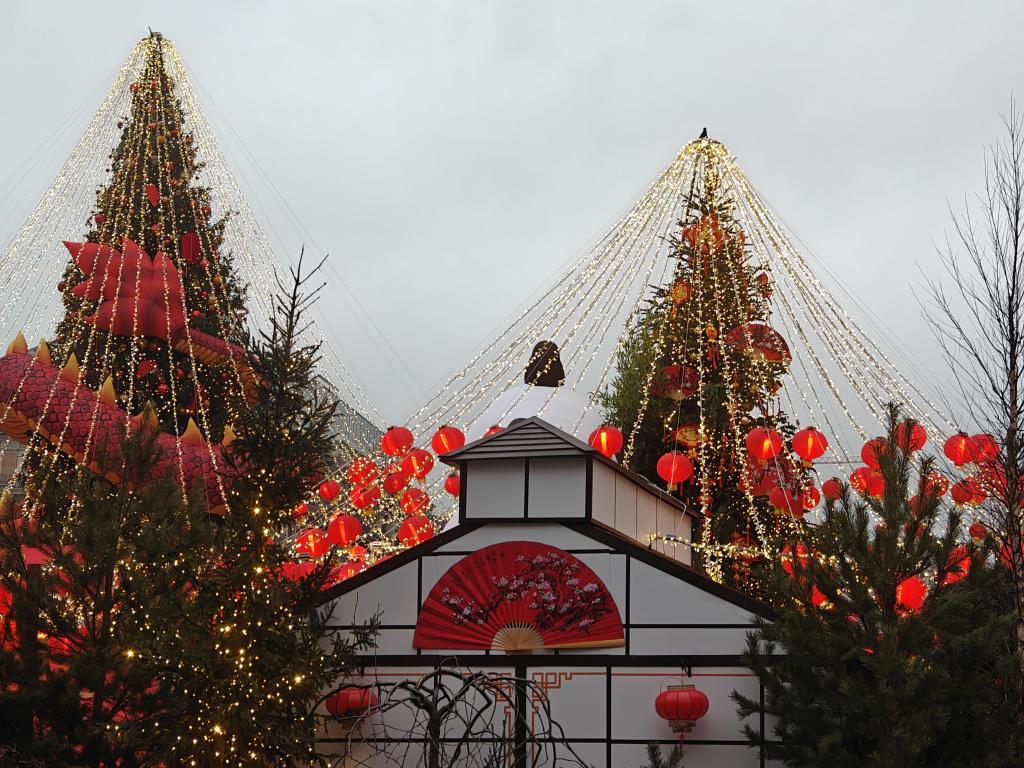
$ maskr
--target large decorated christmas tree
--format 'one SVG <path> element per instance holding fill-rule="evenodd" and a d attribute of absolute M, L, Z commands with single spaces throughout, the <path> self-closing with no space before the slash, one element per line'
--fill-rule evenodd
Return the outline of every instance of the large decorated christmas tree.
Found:
<path fill-rule="evenodd" d="M 713 575 L 759 595 L 763 563 L 774 554 L 781 540 L 799 530 L 805 505 L 814 506 L 816 490 L 810 487 L 803 461 L 790 450 L 795 428 L 776 397 L 791 357 L 786 341 L 771 325 L 772 278 L 768 266 L 752 257 L 745 234 L 733 216 L 734 202 L 722 185 L 717 168 L 724 146 L 703 136 L 697 143 L 694 177 L 685 202 L 684 214 L 670 240 L 674 266 L 669 281 L 657 287 L 622 339 L 615 380 L 600 397 L 609 422 L 621 430 L 626 441 L 621 460 L 627 467 L 652 480 L 666 479 L 668 488 L 705 519 L 699 541 L 693 542 L 706 569 Z M 810 436 L 824 446 L 819 432 Z"/>

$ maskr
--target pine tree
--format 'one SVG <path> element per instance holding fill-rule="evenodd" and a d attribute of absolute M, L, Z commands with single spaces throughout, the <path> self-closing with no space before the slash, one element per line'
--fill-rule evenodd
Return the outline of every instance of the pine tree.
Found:
<path fill-rule="evenodd" d="M 598 396 L 608 421 L 622 430 L 626 441 L 624 464 L 652 481 L 658 478 L 657 463 L 664 454 L 680 450 L 691 460 L 694 474 L 675 491 L 685 503 L 709 517 L 700 541 L 704 564 L 714 576 L 723 577 L 722 557 L 733 584 L 763 597 L 763 559 L 774 550 L 774 539 L 799 531 L 806 477 L 800 462 L 785 448 L 768 463 L 748 456 L 745 440 L 754 427 L 774 429 L 788 439 L 795 431 L 775 398 L 791 355 L 785 342 L 770 326 L 771 280 L 765 264 L 754 263 L 744 233 L 734 217 L 734 203 L 722 187 L 716 164 L 722 149 L 716 141 L 701 138 L 696 173 L 685 203 L 686 212 L 670 241 L 675 267 L 670 283 L 657 287 L 620 344 L 616 374 L 610 388 Z M 775 485 L 790 492 L 785 512 L 774 507 L 764 495 Z"/>
<path fill-rule="evenodd" d="M 899 411 L 890 407 L 888 442 L 879 459 L 885 487 L 880 499 L 846 490 L 838 501 L 827 501 L 823 523 L 808 532 L 803 549 L 775 575 L 790 598 L 779 606 L 776 622 L 761 621 L 749 636 L 744 661 L 765 687 L 764 705 L 734 693 L 742 717 L 761 712 L 775 720 L 773 741 L 748 726 L 745 731 L 752 746 L 763 746 L 769 756 L 792 766 L 1003 766 L 1019 763 L 1024 733 L 1018 720 L 1021 702 L 1018 660 L 1009 651 L 1008 640 L 1013 618 L 1001 609 L 999 595 L 1005 574 L 982 547 L 960 543 L 962 529 L 959 511 L 943 508 L 930 458 L 917 459 L 896 440 Z"/>

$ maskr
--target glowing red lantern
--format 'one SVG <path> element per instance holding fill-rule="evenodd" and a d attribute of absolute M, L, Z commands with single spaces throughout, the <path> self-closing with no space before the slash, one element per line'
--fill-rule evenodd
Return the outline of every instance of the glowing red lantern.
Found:
<path fill-rule="evenodd" d="M 969 534 L 973 542 L 978 543 L 984 540 L 988 532 L 986 526 L 980 522 L 974 522 L 969 528 Z"/>
<path fill-rule="evenodd" d="M 311 557 L 320 557 L 328 551 L 330 546 L 327 536 L 323 530 L 319 529 L 308 529 L 299 535 L 296 540 L 295 545 L 296 551 L 307 554 Z"/>
<path fill-rule="evenodd" d="M 305 502 L 301 502 L 292 509 L 292 517 L 295 519 L 300 519 L 308 513 L 308 506 Z"/>
<path fill-rule="evenodd" d="M 872 471 L 869 467 L 859 467 L 852 472 L 850 476 L 850 486 L 859 493 L 864 493 L 867 489 L 867 483 L 868 479 L 871 475 Z"/>
<path fill-rule="evenodd" d="M 803 501 L 803 506 L 805 510 L 811 510 L 819 505 L 821 498 L 821 493 L 814 485 L 809 485 L 804 488 L 802 497 Z"/>
<path fill-rule="evenodd" d="M 884 494 L 885 484 L 883 476 L 877 471 L 871 471 L 866 478 L 866 485 L 865 489 L 868 495 L 878 498 Z"/>
<path fill-rule="evenodd" d="M 417 488 L 413 488 L 406 491 L 402 496 L 400 500 L 400 505 L 403 511 L 408 515 L 417 515 L 424 511 L 429 507 L 430 501 L 428 494 L 422 490 Z"/>
<path fill-rule="evenodd" d="M 746 446 L 751 455 L 763 460 L 775 457 L 782 451 L 783 441 L 778 432 L 773 429 L 765 429 L 758 427 L 751 430 L 746 439 Z"/>
<path fill-rule="evenodd" d="M 367 688 L 350 686 L 344 687 L 329 695 L 325 702 L 328 712 L 332 715 L 340 717 L 356 717 L 365 716 L 378 705 L 378 700 L 375 694 Z"/>
<path fill-rule="evenodd" d="M 842 495 L 842 487 L 841 483 L 838 479 L 833 477 L 822 484 L 822 492 L 827 499 L 838 500 Z"/>
<path fill-rule="evenodd" d="M 465 444 L 465 436 L 462 431 L 454 427 L 446 426 L 442 426 L 433 436 L 431 445 L 435 453 L 439 455 L 445 453 L 456 450 Z"/>
<path fill-rule="evenodd" d="M 365 547 L 359 546 L 352 546 L 349 551 L 350 558 L 359 561 L 365 561 L 368 555 L 368 551 Z"/>
<path fill-rule="evenodd" d="M 485 432 L 484 437 L 488 437 L 493 435 L 505 429 L 499 425 L 493 425 Z"/>
<path fill-rule="evenodd" d="M 896 443 L 899 448 L 908 452 L 913 453 L 920 450 L 926 444 L 927 438 L 927 433 L 921 425 L 909 420 L 907 420 L 897 426 L 895 433 Z"/>
<path fill-rule="evenodd" d="M 404 427 L 397 427 L 393 426 L 382 436 L 381 443 L 382 452 L 390 456 L 402 456 L 407 453 L 414 443 L 414 437 L 412 432 L 408 429 Z"/>
<path fill-rule="evenodd" d="M 301 563 L 289 562 L 284 564 L 281 570 L 281 575 L 286 579 L 296 581 L 306 577 L 316 569 L 317 564 L 311 561 L 306 561 Z"/>
<path fill-rule="evenodd" d="M 453 473 L 446 478 L 444 485 L 446 491 L 453 496 L 458 497 L 461 489 L 461 484 L 460 477 L 457 473 Z"/>
<path fill-rule="evenodd" d="M 971 563 L 970 554 L 966 546 L 960 545 L 952 550 L 948 559 L 947 564 L 950 570 L 943 579 L 942 584 L 952 584 L 966 577 L 969 572 Z"/>
<path fill-rule="evenodd" d="M 781 563 L 785 572 L 791 575 L 794 575 L 794 560 L 793 549 L 787 544 L 781 551 Z M 795 548 L 796 566 L 802 569 L 806 566 L 809 554 L 806 546 L 802 543 L 797 543 Z"/>
<path fill-rule="evenodd" d="M 819 608 L 827 608 L 831 605 L 827 597 L 819 590 L 817 586 L 812 586 L 812 590 L 810 598 L 813 605 Z"/>
<path fill-rule="evenodd" d="M 792 444 L 794 452 L 805 462 L 811 462 L 824 454 L 828 447 L 828 441 L 822 433 L 813 428 L 807 428 L 797 432 L 793 437 Z"/>
<path fill-rule="evenodd" d="M 340 494 L 341 490 L 340 484 L 334 480 L 327 480 L 319 486 L 319 494 L 325 501 L 330 501 L 337 497 Z"/>
<path fill-rule="evenodd" d="M 603 425 L 591 433 L 587 443 L 605 456 L 610 457 L 617 453 L 622 448 L 623 442 L 622 432 L 613 426 L 607 425 Z"/>
<path fill-rule="evenodd" d="M 927 475 L 922 484 L 923 489 L 923 493 L 933 495 L 937 498 L 941 498 L 948 490 L 950 485 L 948 480 L 945 476 L 938 472 L 932 472 Z"/>
<path fill-rule="evenodd" d="M 944 453 L 958 468 L 966 463 L 976 461 L 979 456 L 979 445 L 971 438 L 962 432 L 947 439 L 944 445 Z"/>
<path fill-rule="evenodd" d="M 880 469 L 880 458 L 884 454 L 887 447 L 887 441 L 883 438 L 875 438 L 866 442 L 861 451 L 861 457 L 865 465 L 872 469 Z"/>
<path fill-rule="evenodd" d="M 663 455 L 657 462 L 657 471 L 660 477 L 668 483 L 669 490 L 674 490 L 677 483 L 683 482 L 692 475 L 693 470 L 692 465 L 688 458 L 680 453 L 672 452 Z"/>
<path fill-rule="evenodd" d="M 983 462 L 992 461 L 998 457 L 1000 450 L 998 442 L 989 434 L 982 433 L 973 436 L 971 439 L 974 443 L 976 447 L 976 461 Z"/>
<path fill-rule="evenodd" d="M 420 515 L 416 515 L 407 518 L 401 525 L 399 529 L 398 536 L 399 540 L 404 546 L 411 547 L 429 539 L 434 535 L 434 529 L 432 524 L 427 517 Z"/>
<path fill-rule="evenodd" d="M 669 722 L 673 732 L 682 734 L 691 731 L 696 721 L 708 713 L 709 703 L 707 696 L 692 685 L 672 685 L 658 695 L 655 702 L 655 709 L 658 715 Z"/>
<path fill-rule="evenodd" d="M 798 503 L 793 493 L 790 489 L 776 486 L 770 490 L 768 495 L 770 503 L 780 511 L 784 511 L 797 516 L 802 516 L 803 512 L 802 503 Z"/>
<path fill-rule="evenodd" d="M 898 604 L 911 611 L 919 610 L 923 604 L 927 590 L 926 586 L 922 580 L 914 575 L 898 583 L 896 591 L 896 599 Z"/>
<path fill-rule="evenodd" d="M 354 486 L 359 487 L 363 486 L 374 480 L 378 476 L 379 470 L 378 466 L 372 459 L 364 458 L 358 458 L 350 464 L 347 470 L 346 475 L 348 482 Z"/>
<path fill-rule="evenodd" d="M 966 504 L 973 505 L 977 503 L 975 500 L 975 490 L 969 478 L 967 478 L 954 484 L 951 489 L 951 497 L 955 504 L 962 505 Z"/>
<path fill-rule="evenodd" d="M 425 478 L 434 465 L 434 459 L 429 452 L 422 449 L 417 448 L 412 450 L 409 454 L 402 462 L 402 468 L 405 473 L 419 479 Z"/>
<path fill-rule="evenodd" d="M 374 484 L 360 488 L 354 488 L 350 491 L 349 498 L 352 505 L 357 509 L 364 509 L 378 503 L 380 499 L 380 488 Z"/>
<path fill-rule="evenodd" d="M 334 544 L 340 546 L 348 546 L 358 539 L 362 532 L 361 522 L 355 517 L 351 515 L 338 515 L 331 520 L 327 528 L 327 537 Z"/>
<path fill-rule="evenodd" d="M 383 489 L 387 494 L 395 495 L 407 486 L 410 479 L 409 475 L 404 472 L 400 464 L 394 463 L 385 470 L 385 475 L 382 484 Z"/>

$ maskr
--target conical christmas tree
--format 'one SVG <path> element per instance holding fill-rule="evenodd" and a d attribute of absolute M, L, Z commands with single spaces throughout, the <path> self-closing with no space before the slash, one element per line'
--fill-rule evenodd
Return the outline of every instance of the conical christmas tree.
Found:
<path fill-rule="evenodd" d="M 694 176 L 687 196 L 685 213 L 670 241 L 676 265 L 669 283 L 659 286 L 629 328 L 621 346 L 615 381 L 600 397 L 609 422 L 622 430 L 626 441 L 623 459 L 625 465 L 652 480 L 661 477 L 677 495 L 705 519 L 700 541 L 694 543 L 711 575 L 759 595 L 763 560 L 775 551 L 776 540 L 799 528 L 808 489 L 804 468 L 785 442 L 796 431 L 775 397 L 791 358 L 787 343 L 771 326 L 771 279 L 767 264 L 755 262 L 746 246 L 746 236 L 732 215 L 734 205 L 722 187 L 717 166 L 726 151 L 720 143 L 702 137 L 698 142 Z"/>

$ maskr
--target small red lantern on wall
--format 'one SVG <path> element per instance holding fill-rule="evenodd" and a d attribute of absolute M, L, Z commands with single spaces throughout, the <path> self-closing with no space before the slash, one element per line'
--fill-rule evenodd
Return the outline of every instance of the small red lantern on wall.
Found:
<path fill-rule="evenodd" d="M 345 687 L 329 695 L 325 702 L 328 711 L 332 715 L 342 717 L 359 717 L 367 714 L 378 705 L 378 700 L 375 694 L 369 688 L 351 687 Z"/>
<path fill-rule="evenodd" d="M 655 702 L 655 709 L 658 715 L 669 722 L 670 726 L 675 733 L 679 733 L 682 741 L 684 734 L 691 731 L 697 720 L 705 715 L 709 709 L 709 702 L 707 696 L 692 685 L 684 684 L 682 685 L 672 685 L 658 695 Z"/>
<path fill-rule="evenodd" d="M 594 448 L 607 457 L 611 457 L 621 449 L 623 444 L 623 437 L 621 431 L 614 427 L 609 425 L 602 425 L 591 434 L 588 441 L 589 445 Z"/>
<path fill-rule="evenodd" d="M 433 436 L 431 445 L 434 451 L 438 455 L 452 451 L 462 447 L 465 443 L 465 437 L 461 430 L 454 427 L 446 426 L 442 426 Z"/>
<path fill-rule="evenodd" d="M 403 456 L 412 447 L 414 440 L 413 433 L 408 429 L 404 427 L 391 427 L 383 436 L 381 440 L 381 448 L 384 453 L 390 456 Z"/>

